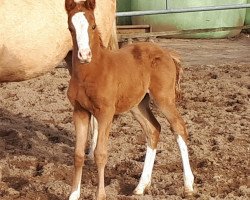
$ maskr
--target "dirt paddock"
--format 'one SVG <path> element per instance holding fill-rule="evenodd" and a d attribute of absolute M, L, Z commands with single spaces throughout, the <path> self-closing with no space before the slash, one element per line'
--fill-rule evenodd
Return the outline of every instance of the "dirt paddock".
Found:
<path fill-rule="evenodd" d="M 249 137 L 250 119 L 250 40 L 249 35 L 243 35 L 233 40 L 226 39 L 220 40 L 195 40 L 159 39 L 157 42 L 164 47 L 168 47 L 177 51 L 182 55 L 184 72 L 182 83 L 182 99 L 179 103 L 179 109 L 187 124 L 190 135 L 188 144 L 190 153 L 190 161 L 195 177 L 195 187 L 196 193 L 193 198 L 198 199 L 250 199 L 250 167 L 249 163 L 250 153 Z M 69 78 L 68 71 L 64 68 L 60 67 L 45 75 L 28 81 L 16 83 L 0 83 L 0 199 L 9 200 L 15 199 L 22 200 L 59 200 L 66 199 L 70 191 L 71 178 L 73 169 L 73 160 L 74 138 L 72 122 L 72 109 L 67 99 L 66 94 Z M 136 196 L 131 194 L 138 181 L 142 170 L 145 153 L 145 140 L 139 125 L 133 118 L 130 113 L 124 113 L 114 122 L 110 138 L 109 161 L 106 168 L 105 178 L 107 195 L 109 200 L 146 200 L 183 199 L 183 189 L 182 166 L 179 152 L 174 136 L 169 130 L 169 125 L 159 112 L 158 119 L 163 128 L 160 138 L 151 186 L 144 196 Z M 97 183 L 97 170 L 92 161 L 87 159 L 85 164 L 81 189 L 81 199 L 94 200 Z"/>

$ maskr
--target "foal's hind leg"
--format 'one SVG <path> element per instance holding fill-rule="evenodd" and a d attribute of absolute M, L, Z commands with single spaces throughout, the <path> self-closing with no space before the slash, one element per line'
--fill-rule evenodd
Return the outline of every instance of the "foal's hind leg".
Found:
<path fill-rule="evenodd" d="M 147 140 L 147 148 L 145 160 L 142 174 L 138 185 L 134 191 L 134 194 L 139 194 L 139 195 L 143 194 L 146 188 L 150 186 L 151 182 L 151 177 L 155 158 L 156 154 L 156 149 L 159 138 L 160 129 L 161 129 L 160 125 L 157 121 L 155 117 L 153 115 L 149 107 L 149 98 L 148 93 L 143 100 L 139 105 L 139 106 L 132 109 L 131 111 L 132 113 L 141 125 L 145 134 L 146 134 Z"/>
<path fill-rule="evenodd" d="M 91 117 L 89 125 L 89 134 L 91 138 L 91 144 L 90 149 L 88 155 L 89 158 L 93 160 L 94 158 L 94 151 L 96 147 L 97 143 L 98 133 L 98 123 L 96 119 L 92 114 Z"/>
<path fill-rule="evenodd" d="M 180 115 L 176 107 L 175 102 L 175 95 L 171 95 L 167 96 L 165 95 L 161 95 L 162 93 L 158 91 L 156 91 L 156 92 L 152 94 L 156 104 L 160 109 L 166 117 L 167 119 L 170 124 L 172 132 L 174 132 L 177 136 L 177 142 L 180 150 L 182 161 L 184 173 L 184 181 L 185 193 L 186 195 L 190 195 L 193 193 L 193 189 L 194 177 L 190 166 L 188 152 L 186 143 L 188 136 L 184 121 Z M 170 91 L 169 94 L 171 93 Z"/>

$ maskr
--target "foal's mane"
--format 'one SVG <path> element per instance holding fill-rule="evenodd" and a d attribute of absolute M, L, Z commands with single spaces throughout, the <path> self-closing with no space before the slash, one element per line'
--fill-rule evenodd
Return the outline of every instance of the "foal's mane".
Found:
<path fill-rule="evenodd" d="M 103 44 L 103 42 L 101 38 L 101 34 L 99 30 L 98 31 L 98 27 L 97 26 L 97 30 L 99 42 L 101 48 L 105 48 Z"/>

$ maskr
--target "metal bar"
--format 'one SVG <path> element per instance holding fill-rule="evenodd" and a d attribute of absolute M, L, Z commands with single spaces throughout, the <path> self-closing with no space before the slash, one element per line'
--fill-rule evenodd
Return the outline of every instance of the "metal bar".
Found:
<path fill-rule="evenodd" d="M 129 39 L 137 38 L 141 38 L 160 37 L 170 37 L 184 35 L 188 34 L 201 33 L 212 32 L 223 31 L 227 31 L 241 29 L 249 29 L 250 27 L 250 25 L 244 25 L 246 26 L 232 27 L 224 27 L 216 28 L 198 29 L 187 30 L 171 31 L 159 32 L 143 33 L 125 34 L 118 34 L 118 41 L 123 41 Z"/>
<path fill-rule="evenodd" d="M 181 13 L 190 12 L 210 11 L 217 10 L 237 9 L 248 8 L 250 8 L 250 3 L 246 4 L 236 4 L 219 6 L 215 6 L 199 7 L 182 8 L 176 9 L 156 10 L 140 11 L 121 12 L 117 12 L 116 15 L 117 17 L 134 16 L 150 15 L 161 14 Z"/>

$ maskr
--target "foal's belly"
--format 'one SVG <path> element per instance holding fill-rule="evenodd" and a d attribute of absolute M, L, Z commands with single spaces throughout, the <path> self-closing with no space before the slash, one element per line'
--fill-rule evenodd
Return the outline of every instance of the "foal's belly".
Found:
<path fill-rule="evenodd" d="M 135 94 L 124 93 L 123 95 L 118 96 L 116 104 L 116 114 L 120 114 L 120 113 L 128 111 L 132 108 L 136 106 L 141 102 L 144 97 L 146 93 L 147 92 L 143 90 Z"/>
<path fill-rule="evenodd" d="M 149 88 L 150 78 L 146 72 L 145 73 L 141 70 L 138 70 L 138 65 L 136 69 L 135 67 L 130 68 L 130 66 L 127 66 L 127 70 L 120 74 L 117 84 L 118 85 L 117 89 L 116 102 L 116 110 L 117 114 L 123 112 L 127 111 L 136 106 L 141 102 L 145 95 L 148 91 Z M 132 71 L 133 73 L 130 72 Z"/>

